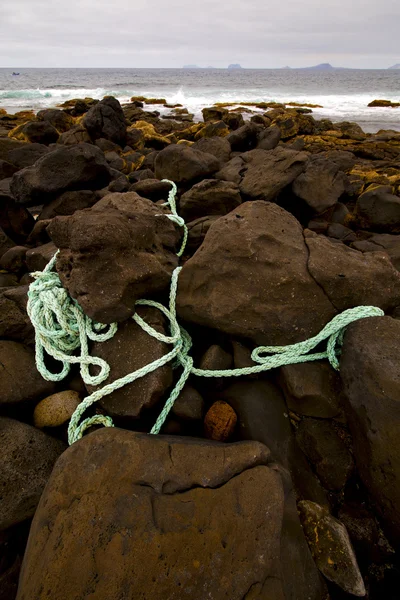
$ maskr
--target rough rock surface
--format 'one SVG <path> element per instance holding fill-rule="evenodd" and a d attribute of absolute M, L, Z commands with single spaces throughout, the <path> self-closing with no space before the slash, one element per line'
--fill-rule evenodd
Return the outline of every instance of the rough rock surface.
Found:
<path fill-rule="evenodd" d="M 204 216 L 215 215 L 225 215 L 233 210 L 243 202 L 240 195 L 238 186 L 234 183 L 209 179 L 206 179 L 195 185 L 187 192 L 181 196 L 179 214 L 188 222 Z"/>
<path fill-rule="evenodd" d="M 332 304 L 340 311 L 360 305 L 368 305 L 377 306 L 385 310 L 393 309 L 400 304 L 400 274 L 393 266 L 386 252 L 362 253 L 347 247 L 341 243 L 333 243 L 326 238 L 307 231 L 305 239 L 309 252 L 308 268 L 311 275 L 324 291 Z"/>
<path fill-rule="evenodd" d="M 65 445 L 31 426 L 5 417 L 0 417 L 0 443 L 2 450 L 2 458 L 0 462 L 0 532 L 33 516 L 44 488 L 51 473 L 54 464 L 58 457 L 65 450 Z"/>
<path fill-rule="evenodd" d="M 54 384 L 43 379 L 36 368 L 34 351 L 29 347 L 23 344 L 13 341 L 0 340 L 0 405 L 5 406 L 10 406 L 16 404 L 35 401 L 52 393 L 54 389 Z"/>
<path fill-rule="evenodd" d="M 400 385 L 399 376 L 400 362 L 398 348 L 398 343 L 400 332 L 400 322 L 389 317 L 378 317 L 363 320 L 349 326 L 345 335 L 340 373 L 348 401 L 346 410 L 353 437 L 355 458 L 362 480 L 372 496 L 386 527 L 388 536 L 398 543 L 400 539 L 400 455 L 398 440 L 398 426 L 400 418 Z"/>
<path fill-rule="evenodd" d="M 359 196 L 356 206 L 356 216 L 364 228 L 376 231 L 383 231 L 387 233 L 391 232 L 400 233 L 400 197 L 393 194 L 391 186 L 379 185 L 381 186 L 371 186 L 369 189 Z"/>
<path fill-rule="evenodd" d="M 92 140 L 104 138 L 122 146 L 126 143 L 126 120 L 120 104 L 114 97 L 106 97 L 101 101 L 91 107 L 84 117 L 82 123 L 88 132 Z"/>
<path fill-rule="evenodd" d="M 135 300 L 164 290 L 169 287 L 172 271 L 177 265 L 176 248 L 181 234 L 170 220 L 161 216 L 162 209 L 133 192 L 123 194 L 117 193 L 108 195 L 89 209 L 78 211 L 71 216 L 54 218 L 49 227 L 50 235 L 61 251 L 57 260 L 57 268 L 63 284 L 91 318 L 103 323 L 124 320 L 133 314 Z"/>
<path fill-rule="evenodd" d="M 333 162 L 326 159 L 317 157 L 309 162 L 305 171 L 297 177 L 293 183 L 292 188 L 295 195 L 303 200 L 312 211 L 317 214 L 321 213 L 335 204 L 345 191 L 347 178 L 345 174 L 340 169 L 338 165 Z"/>
<path fill-rule="evenodd" d="M 211 154 L 182 145 L 177 145 L 173 144 L 158 153 L 155 162 L 155 174 L 158 179 L 168 179 L 173 181 L 177 184 L 199 180 L 207 177 L 218 171 L 220 164 L 217 158 Z"/>
<path fill-rule="evenodd" d="M 187 439 L 149 436 L 120 430 L 105 429 L 90 435 L 70 448 L 57 463 L 33 522 L 20 580 L 18 600 L 50 595 L 55 600 L 95 594 L 99 598 L 135 598 L 203 600 L 205 596 L 219 599 L 242 600 L 251 589 L 251 598 L 285 599 L 279 564 L 280 540 L 284 498 L 279 474 L 267 466 L 268 450 L 258 443 L 224 445 Z M 41 568 L 37 568 L 39 556 Z"/>
<path fill-rule="evenodd" d="M 0 226 L 7 236 L 17 244 L 23 244 L 26 240 L 29 234 L 34 227 L 35 221 L 31 214 L 23 207 L 17 204 L 11 196 L 0 193 Z"/>
<path fill-rule="evenodd" d="M 119 325 L 118 330 L 113 338 L 101 343 L 94 343 L 92 350 L 94 355 L 104 359 L 111 366 L 110 377 L 98 387 L 86 386 L 89 393 L 160 358 L 169 352 L 171 348 L 148 334 L 133 320 L 129 319 Z M 158 402 L 166 390 L 172 383 L 172 375 L 171 362 L 164 366 L 129 384 L 105 397 L 100 403 L 110 416 L 127 420 L 138 419 L 143 409 L 150 408 Z M 154 329 L 167 336 L 164 319 L 158 310 L 147 307 L 139 307 L 137 311 L 140 317 Z"/>
<path fill-rule="evenodd" d="M 80 189 L 100 189 L 109 183 L 111 177 L 108 165 L 101 150 L 90 144 L 83 143 L 67 147 L 61 146 L 41 157 L 33 166 L 22 169 L 13 176 L 11 183 L 11 191 L 16 200 L 22 204 L 29 205 L 42 204 L 47 202 L 67 190 Z"/>
<path fill-rule="evenodd" d="M 305 245 L 301 227 L 294 217 L 275 204 L 260 201 L 245 203 L 226 216 L 218 219 L 210 228 L 202 245 L 192 258 L 184 266 L 178 280 L 177 308 L 179 316 L 184 320 L 220 330 L 233 335 L 252 339 L 257 344 L 285 344 L 297 342 L 316 334 L 335 315 L 335 310 L 307 269 L 308 252 Z"/>

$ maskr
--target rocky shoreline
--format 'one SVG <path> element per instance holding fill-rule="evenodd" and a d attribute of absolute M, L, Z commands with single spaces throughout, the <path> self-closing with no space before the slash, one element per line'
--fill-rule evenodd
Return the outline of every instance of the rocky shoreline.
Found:
<path fill-rule="evenodd" d="M 165 99 L 134 98 L 127 106 L 110 97 L 101 100 L 76 99 L 56 109 L 0 117 L 0 441 L 3 453 L 0 471 L 0 600 L 92 598 L 101 599 L 196 599 L 343 600 L 347 598 L 394 600 L 399 589 L 400 493 L 399 396 L 400 272 L 400 133 L 388 130 L 366 135 L 356 123 L 314 120 L 311 107 L 260 103 L 256 106 L 216 105 L 203 110 L 203 122 L 195 123 L 185 107 L 171 105 L 166 116 L 153 109 Z M 148 435 L 181 371 L 167 364 L 101 399 L 88 413 L 113 418 L 116 428 L 95 428 L 67 449 L 67 425 L 78 404 L 99 386 L 85 384 L 76 366 L 60 383 L 43 380 L 35 366 L 35 333 L 26 311 L 31 272 L 42 271 L 58 249 L 56 269 L 64 287 L 93 321 L 120 324 L 114 338 L 91 343 L 90 351 L 112 367 L 105 385 L 164 356 L 170 349 L 165 341 L 151 337 L 132 319 L 138 298 L 154 299 L 167 307 L 172 272 L 181 264 L 176 300 L 177 318 L 192 337 L 194 366 L 213 371 L 253 366 L 251 352 L 257 346 L 294 344 L 316 335 L 333 317 L 352 307 L 369 305 L 381 308 L 386 316 L 363 319 L 346 328 L 338 373 L 325 360 L 284 366 L 254 376 L 202 378 L 191 375 L 169 414 L 160 436 Z M 170 212 L 165 204 L 171 187 L 166 178 L 178 186 L 178 213 L 188 225 L 188 242 L 181 260 L 177 256 L 184 232 L 179 222 L 162 217 Z M 142 306 L 136 312 L 159 333 L 169 336 L 168 323 L 155 308 Z M 46 366 L 55 373 L 61 366 L 49 358 Z"/>

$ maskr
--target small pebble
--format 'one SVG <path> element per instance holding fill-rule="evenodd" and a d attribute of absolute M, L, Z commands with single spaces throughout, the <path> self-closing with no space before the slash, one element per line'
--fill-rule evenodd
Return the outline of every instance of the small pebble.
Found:
<path fill-rule="evenodd" d="M 57 427 L 63 425 L 70 419 L 80 402 L 80 398 L 78 393 L 72 390 L 67 390 L 47 397 L 38 403 L 35 408 L 33 417 L 35 427 L 39 428 L 50 427 Z"/>
<path fill-rule="evenodd" d="M 232 436 L 237 422 L 237 415 L 231 406 L 227 403 L 223 401 L 217 401 L 209 409 L 205 417 L 204 424 L 206 437 L 212 440 L 219 441 L 226 441 Z"/>

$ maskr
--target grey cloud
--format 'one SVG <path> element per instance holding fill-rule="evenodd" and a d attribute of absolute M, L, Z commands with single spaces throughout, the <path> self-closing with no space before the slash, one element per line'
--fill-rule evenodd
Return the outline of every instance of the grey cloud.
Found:
<path fill-rule="evenodd" d="M 95 66 L 178 67 L 185 63 L 208 64 L 223 66 L 230 62 L 238 62 L 247 67 L 277 67 L 287 63 L 293 66 L 306 66 L 311 61 L 322 62 L 329 61 L 338 66 L 383 67 L 400 60 L 400 49 L 398 39 L 398 24 L 400 20 L 400 3 L 393 0 L 381 0 L 378 5 L 370 0 L 337 0 L 329 4 L 314 0 L 288 0 L 279 3 L 266 0 L 232 0 L 228 3 L 205 0 L 196 3 L 185 0 L 154 0 L 150 2 L 90 0 L 71 1 L 55 0 L 3 0 L 0 25 L 0 66 Z"/>

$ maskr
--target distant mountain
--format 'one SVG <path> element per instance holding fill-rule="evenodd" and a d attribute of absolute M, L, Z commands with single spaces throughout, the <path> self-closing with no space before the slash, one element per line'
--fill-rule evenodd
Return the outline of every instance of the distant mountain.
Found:
<path fill-rule="evenodd" d="M 328 63 L 322 63 L 315 66 L 307 67 L 304 67 L 309 70 L 333 70 L 334 68 L 333 66 Z"/>
<path fill-rule="evenodd" d="M 400 69 L 400 63 L 398 63 L 388 68 L 388 70 Z"/>
<path fill-rule="evenodd" d="M 291 68 L 290 66 L 283 66 L 285 67 L 281 67 L 281 69 L 288 70 L 292 69 Z"/>
<path fill-rule="evenodd" d="M 237 69 L 242 69 L 241 65 L 239 64 L 230 64 L 228 67 L 228 69 L 232 69 L 230 70 Z"/>
<path fill-rule="evenodd" d="M 196 65 L 184 65 L 183 68 L 186 69 L 196 69 L 201 68 Z"/>

